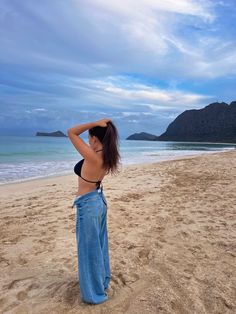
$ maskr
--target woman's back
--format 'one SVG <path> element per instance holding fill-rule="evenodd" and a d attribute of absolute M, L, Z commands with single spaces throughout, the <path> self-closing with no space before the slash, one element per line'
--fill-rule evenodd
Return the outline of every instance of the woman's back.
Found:
<path fill-rule="evenodd" d="M 76 193 L 77 196 L 91 191 L 99 187 L 106 174 L 116 172 L 117 170 L 120 159 L 118 148 L 118 133 L 115 126 L 110 119 L 103 119 L 93 123 L 89 123 L 81 126 L 78 126 L 68 129 L 68 134 L 75 147 L 84 158 L 77 163 L 74 168 L 74 172 L 78 175 L 78 189 Z M 89 132 L 89 145 L 87 145 L 79 136 L 81 127 L 83 129 L 87 128 Z M 90 129 L 87 127 L 93 125 Z"/>
<path fill-rule="evenodd" d="M 93 163 L 88 160 L 83 159 L 78 162 L 75 166 L 74 168 L 74 172 L 78 175 L 78 190 L 76 194 L 77 196 L 88 192 L 96 188 L 100 187 L 104 178 L 107 173 L 107 172 L 103 167 L 103 157 L 99 155 L 97 163 L 93 162 Z"/>

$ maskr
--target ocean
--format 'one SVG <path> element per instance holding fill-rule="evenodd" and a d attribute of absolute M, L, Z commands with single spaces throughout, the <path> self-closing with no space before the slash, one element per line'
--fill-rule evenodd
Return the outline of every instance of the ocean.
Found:
<path fill-rule="evenodd" d="M 68 138 L 29 136 L 0 136 L 0 185 L 10 183 L 51 176 L 67 174 L 72 174 L 75 163 L 79 161 L 82 157 L 74 147 Z M 160 161 L 174 159 L 181 156 L 201 154 L 212 153 L 218 151 L 225 151 L 236 148 L 236 144 L 226 144 L 187 142 L 168 142 L 146 141 L 120 140 L 120 152 L 122 165 L 157 162 Z M 82 137 L 87 143 L 88 139 Z"/>

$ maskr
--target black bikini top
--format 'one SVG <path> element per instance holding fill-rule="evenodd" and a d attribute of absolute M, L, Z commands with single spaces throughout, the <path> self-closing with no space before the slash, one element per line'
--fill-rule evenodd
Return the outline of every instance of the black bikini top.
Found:
<path fill-rule="evenodd" d="M 95 184 L 100 185 L 101 181 L 91 181 L 86 179 L 81 176 L 81 171 L 84 160 L 83 158 L 82 160 L 81 160 L 74 166 L 74 170 L 75 174 L 76 174 L 84 180 L 91 183 L 97 183 Z M 101 151 L 99 150 L 95 152 Z"/>

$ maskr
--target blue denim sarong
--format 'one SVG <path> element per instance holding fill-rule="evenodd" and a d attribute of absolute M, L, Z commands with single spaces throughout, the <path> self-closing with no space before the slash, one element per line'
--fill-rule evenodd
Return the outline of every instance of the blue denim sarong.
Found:
<path fill-rule="evenodd" d="M 102 187 L 76 197 L 72 206 L 76 205 L 77 210 L 76 213 L 76 236 L 78 260 L 78 275 L 81 299 L 83 302 L 95 304 L 101 303 L 107 300 L 108 298 L 107 290 L 109 286 L 111 275 L 110 271 L 109 252 L 107 225 L 107 202 Z"/>

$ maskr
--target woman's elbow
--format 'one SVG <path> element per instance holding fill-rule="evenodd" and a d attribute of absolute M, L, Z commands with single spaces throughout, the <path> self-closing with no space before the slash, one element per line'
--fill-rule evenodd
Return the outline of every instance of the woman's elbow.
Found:
<path fill-rule="evenodd" d="M 69 137 L 71 133 L 72 135 L 71 128 L 68 128 L 67 130 L 67 134 Z"/>

